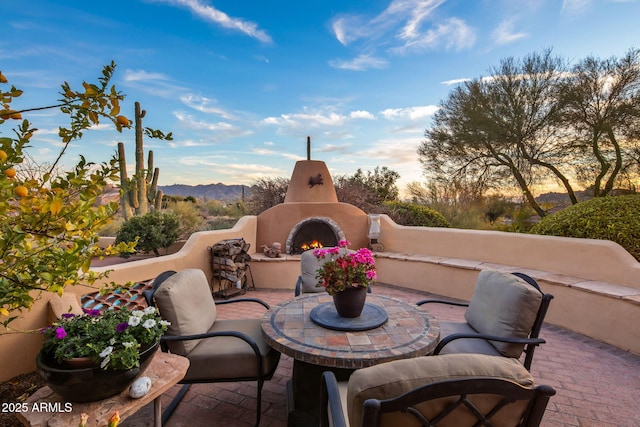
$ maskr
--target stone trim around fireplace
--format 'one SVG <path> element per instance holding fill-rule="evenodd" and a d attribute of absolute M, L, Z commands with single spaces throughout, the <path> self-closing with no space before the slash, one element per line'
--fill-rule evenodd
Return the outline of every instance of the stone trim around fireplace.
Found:
<path fill-rule="evenodd" d="M 293 244 L 294 238 L 299 230 L 304 226 L 312 222 L 322 222 L 330 226 L 335 234 L 337 243 L 342 240 L 346 240 L 345 234 L 337 222 L 328 217 L 316 217 L 318 216 L 304 219 L 295 225 L 291 230 L 287 238 L 285 246 L 285 254 L 292 254 L 293 249 Z"/>

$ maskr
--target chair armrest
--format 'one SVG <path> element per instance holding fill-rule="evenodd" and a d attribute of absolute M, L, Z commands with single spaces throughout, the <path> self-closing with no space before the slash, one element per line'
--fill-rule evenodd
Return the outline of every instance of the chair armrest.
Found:
<path fill-rule="evenodd" d="M 424 304 L 431 303 L 437 303 L 450 305 L 468 307 L 470 303 L 442 300 L 421 300 L 416 303 L 416 305 L 420 306 Z"/>
<path fill-rule="evenodd" d="M 336 378 L 333 372 L 329 371 L 322 372 L 320 411 L 320 427 L 327 427 L 331 426 L 335 427 L 347 427 L 346 419 L 345 420 Z M 329 421 L 329 416 L 331 416 L 331 424 Z"/>
<path fill-rule="evenodd" d="M 479 339 L 502 342 L 518 344 L 522 344 L 539 345 L 547 342 L 543 339 L 539 338 L 516 338 L 495 336 L 486 334 L 460 333 L 455 333 L 442 338 L 434 350 L 432 355 L 438 355 L 445 345 L 457 339 Z"/>
<path fill-rule="evenodd" d="M 297 297 L 301 295 L 302 289 L 301 290 L 302 282 L 302 277 L 300 276 L 299 275 L 296 283 L 295 286 L 294 296 Z"/>
<path fill-rule="evenodd" d="M 218 337 L 234 337 L 245 341 L 253 350 L 256 356 L 261 362 L 260 351 L 258 345 L 251 337 L 243 333 L 235 331 L 218 331 L 216 332 L 210 332 L 201 334 L 185 335 L 163 335 L 160 339 L 161 343 L 169 341 L 182 341 L 195 340 Z"/>
<path fill-rule="evenodd" d="M 218 305 L 235 303 L 240 302 L 252 302 L 257 303 L 261 305 L 267 309 L 270 309 L 270 305 L 265 302 L 259 299 L 255 298 L 237 298 L 239 299 L 215 301 L 215 304 Z"/>

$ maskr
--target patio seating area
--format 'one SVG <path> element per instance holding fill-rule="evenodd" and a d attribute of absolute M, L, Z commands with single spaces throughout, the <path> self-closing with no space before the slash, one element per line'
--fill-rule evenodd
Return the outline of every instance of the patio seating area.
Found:
<path fill-rule="evenodd" d="M 547 341 L 536 350 L 531 372 L 537 382 L 551 385 L 558 393 L 551 399 L 542 422 L 542 426 L 640 426 L 640 415 L 635 408 L 640 388 L 640 357 L 584 336 L 545 323 L 539 336 Z M 218 425 L 226 427 L 239 427 L 252 426 L 255 421 L 256 382 L 236 382 L 238 383 L 194 384 L 165 426 L 170 427 L 200 425 Z M 291 377 L 294 360 L 284 354 L 272 380 L 265 382 L 262 398 L 262 415 L 260 425 L 264 427 L 284 427 L 287 423 L 286 395 L 285 390 L 287 382 Z M 373 290 L 375 294 L 397 298 L 412 304 L 424 299 L 438 296 L 429 293 L 380 284 L 375 284 Z M 225 319 L 262 316 L 264 311 L 252 304 L 241 304 L 242 307 L 218 306 L 218 318 Z M 293 289 L 260 290 L 249 290 L 245 296 L 259 298 L 272 306 L 294 297 Z M 461 317 L 465 307 L 438 305 L 427 308 L 438 320 L 455 320 Z M 149 426 L 153 419 L 153 405 L 149 405 L 119 425 L 126 427 Z M 168 405 L 181 386 L 176 386 L 163 396 L 163 405 Z"/>

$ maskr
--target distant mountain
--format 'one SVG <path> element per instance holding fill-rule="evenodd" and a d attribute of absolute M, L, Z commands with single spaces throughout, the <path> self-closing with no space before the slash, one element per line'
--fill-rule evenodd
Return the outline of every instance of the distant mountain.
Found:
<path fill-rule="evenodd" d="M 215 184 L 197 185 L 194 186 L 190 185 L 176 184 L 165 186 L 157 186 L 165 195 L 186 197 L 191 196 L 197 199 L 217 200 L 229 202 L 238 200 L 242 198 L 242 192 L 244 187 L 245 197 L 248 197 L 251 191 L 251 187 L 240 185 L 227 185 L 220 183 Z"/>

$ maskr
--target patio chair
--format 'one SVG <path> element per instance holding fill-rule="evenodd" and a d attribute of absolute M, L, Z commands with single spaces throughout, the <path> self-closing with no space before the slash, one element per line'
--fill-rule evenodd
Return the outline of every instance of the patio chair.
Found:
<path fill-rule="evenodd" d="M 347 382 L 338 383 L 332 371 L 325 371 L 322 378 L 320 426 L 325 427 L 331 425 L 335 427 L 421 426 L 458 427 L 483 425 L 490 426 L 515 426 L 530 427 L 539 425 L 549 400 L 556 392 L 551 386 L 535 385 L 533 377 L 516 359 L 474 354 L 452 354 L 435 357 L 427 356 L 389 362 L 358 370 L 352 374 Z"/>
<path fill-rule="evenodd" d="M 316 258 L 313 254 L 313 250 L 307 250 L 300 255 L 300 267 L 301 273 L 296 282 L 294 294 L 297 297 L 305 293 L 312 293 L 325 292 L 325 288 L 321 286 L 315 286 L 319 283 L 316 277 L 316 272 L 322 265 L 326 261 Z M 347 248 L 348 253 L 354 253 L 355 251 Z M 367 288 L 367 292 L 371 294 L 371 287 Z"/>
<path fill-rule="evenodd" d="M 206 276 L 201 269 L 187 269 L 173 274 L 169 272 L 162 273 L 154 283 L 151 294 L 146 295 L 147 299 L 156 305 L 162 318 L 171 323 L 166 333 L 161 339 L 163 350 L 189 358 L 190 366 L 181 383 L 185 384 L 163 414 L 163 424 L 172 414 L 192 383 L 202 383 L 248 381 L 257 381 L 256 427 L 259 425 L 261 413 L 261 395 L 264 381 L 271 379 L 279 363 L 280 353 L 271 348 L 262 337 L 260 319 L 216 320 L 216 306 L 221 304 L 257 302 L 269 310 L 269 305 L 259 299 L 245 298 L 215 302 Z"/>
<path fill-rule="evenodd" d="M 421 300 L 416 305 L 423 305 L 429 303 L 440 303 L 468 307 L 464 315 L 465 322 L 452 322 L 440 321 L 440 340 L 433 353 L 435 355 L 457 353 L 475 353 L 491 355 L 499 355 L 519 359 L 524 351 L 526 355 L 523 364 L 528 371 L 530 369 L 536 347 L 546 341 L 538 337 L 551 300 L 553 295 L 543 293 L 534 279 L 522 273 L 507 273 L 486 270 L 479 273 L 473 295 L 469 303 L 434 300 Z"/>

